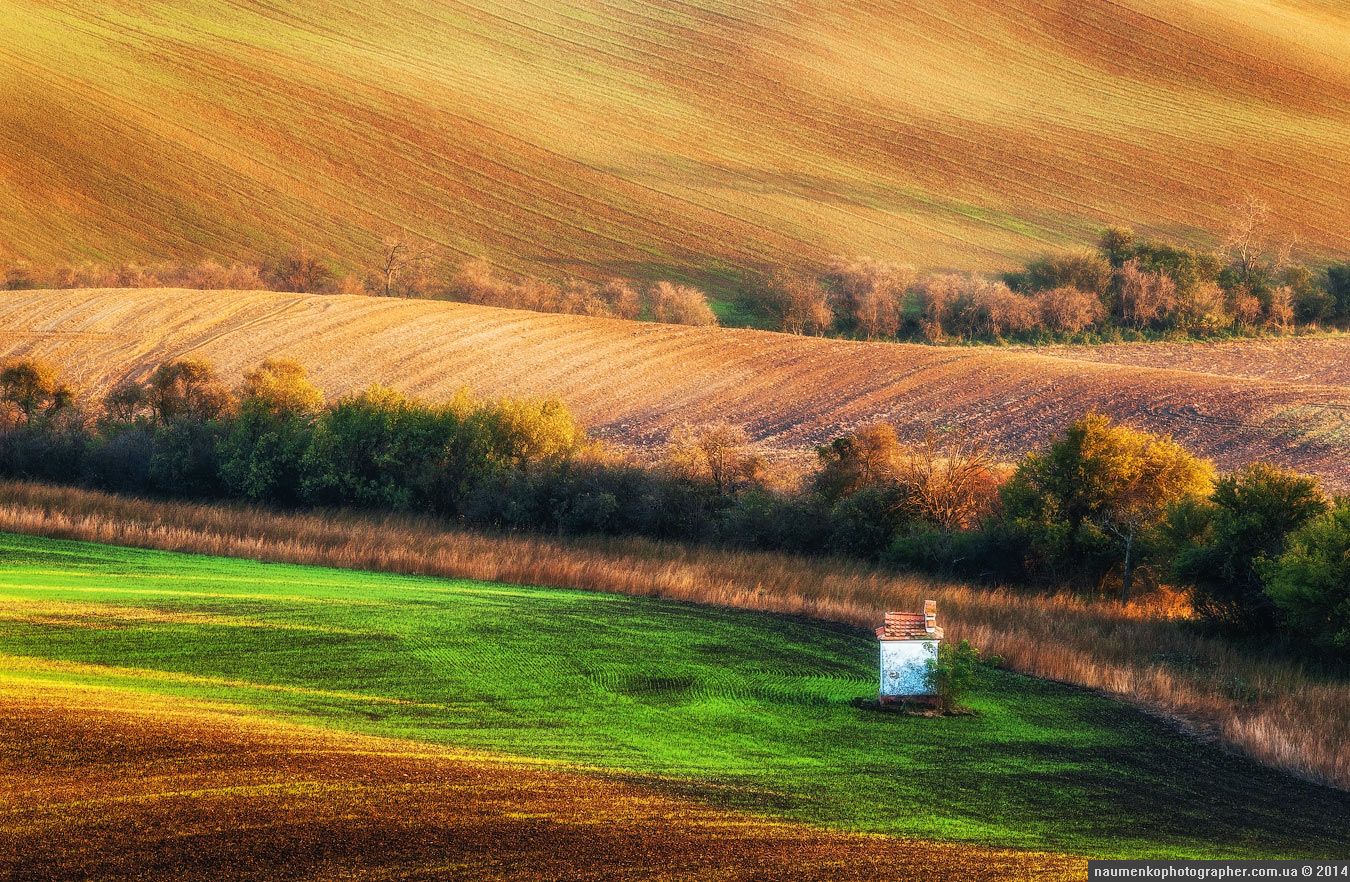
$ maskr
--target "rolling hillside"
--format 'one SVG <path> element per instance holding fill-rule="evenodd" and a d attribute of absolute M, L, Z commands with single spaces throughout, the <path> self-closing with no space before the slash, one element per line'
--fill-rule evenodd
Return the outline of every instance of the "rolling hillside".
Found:
<path fill-rule="evenodd" d="M 38 354 L 56 360 L 91 396 L 173 357 L 190 354 L 208 357 L 232 381 L 270 355 L 297 359 L 332 396 L 379 383 L 427 398 L 447 397 L 463 386 L 481 395 L 559 395 L 602 438 L 636 449 L 663 444 L 675 425 L 723 420 L 745 425 L 756 441 L 787 456 L 806 456 L 814 445 L 877 420 L 892 420 L 911 438 L 931 428 L 960 427 L 1010 456 L 1041 443 L 1087 409 L 1099 409 L 1137 426 L 1168 433 L 1228 468 L 1259 458 L 1323 475 L 1334 488 L 1350 489 L 1350 391 L 1338 370 L 1350 353 L 1350 336 L 1251 342 L 1255 358 L 1205 359 L 1205 371 L 1170 366 L 1187 347 L 1139 348 L 1124 356 L 1067 350 L 1049 356 L 1034 351 L 850 342 L 746 330 L 696 328 L 514 311 L 441 302 L 252 292 L 83 290 L 12 292 L 0 298 L 0 355 Z M 1298 375 L 1251 376 L 1265 362 L 1309 366 Z M 1155 351 L 1162 367 L 1105 360 L 1145 361 Z"/>
<path fill-rule="evenodd" d="M 834 882 L 874 879 L 971 880 L 1021 879 L 1032 867 L 1040 879 L 1077 880 L 1084 872 L 1082 859 L 947 843 L 848 835 L 714 808 L 690 798 L 535 762 L 403 739 L 364 736 L 293 722 L 231 702 L 193 700 L 122 687 L 61 682 L 36 666 L 11 658 L 0 672 L 0 739 L 7 789 L 0 792 L 0 875 L 32 882 L 84 879 L 94 867 L 100 879 L 244 880 L 370 878 L 386 880 L 471 879 L 487 882 L 548 882 L 559 879 L 652 880 L 708 877 L 749 882 L 767 877 Z"/>
<path fill-rule="evenodd" d="M 298 242 L 332 254 L 350 268 L 368 265 L 380 234 L 402 227 L 443 244 L 448 256 L 480 255 L 534 273 L 681 275 L 715 283 L 760 262 L 813 263 L 837 251 L 966 269 L 995 268 L 1048 248 L 1087 241 L 1108 222 L 1205 243 L 1226 225 L 1225 205 L 1251 190 L 1275 206 L 1278 232 L 1295 235 L 1311 257 L 1350 252 L 1343 214 L 1350 201 L 1350 10 L 1334 0 L 867 0 L 861 3 L 698 0 L 520 0 L 261 2 L 2 0 L 0 4 L 0 257 L 36 260 L 214 257 L 255 260 Z"/>
<path fill-rule="evenodd" d="M 110 712 L 101 727 L 131 735 L 130 743 L 98 742 L 50 770 L 75 815 L 38 805 L 6 812 L 0 832 L 26 815 L 56 828 L 80 820 L 80 803 L 145 785 L 99 766 L 157 751 L 160 776 L 192 776 L 196 763 L 174 763 L 175 748 L 195 746 L 161 718 L 164 700 L 173 701 L 180 719 L 206 718 L 194 741 L 271 742 L 265 755 L 248 759 L 228 750 L 206 787 L 179 791 L 173 824 L 198 825 L 198 809 L 228 808 L 230 777 L 257 788 L 263 808 L 284 816 L 288 803 L 330 815 L 322 785 L 370 788 L 344 820 L 359 831 L 371 811 L 409 818 L 396 827 L 405 837 L 435 837 L 456 814 L 511 834 L 522 820 L 560 815 L 559 790 L 577 793 L 573 823 L 558 825 L 561 838 L 618 845 L 610 859 L 625 857 L 616 830 L 639 832 L 662 814 L 680 819 L 666 833 L 675 861 L 690 862 L 699 831 L 714 849 L 770 849 L 776 833 L 764 819 L 920 840 L 915 857 L 998 869 L 1007 858 L 984 849 L 941 853 L 933 841 L 1120 856 L 1332 856 L 1350 814 L 1343 792 L 1300 781 L 1189 738 L 1135 710 L 1095 694 L 1004 672 L 983 672 L 968 717 L 914 717 L 880 713 L 855 703 L 875 694 L 875 640 L 864 631 L 798 618 L 570 590 L 292 566 L 4 535 L 0 547 L 7 563 L 1 599 L 0 707 L 58 735 L 9 745 L 6 762 L 60 749 L 62 729 L 81 720 L 70 708 L 72 693 L 98 696 Z M 843 857 L 857 841 L 807 834 L 805 858 Z M 222 701 L 242 718 L 232 735 L 221 735 Z M 709 805 L 757 814 L 740 828 Z M 436 808 L 430 831 L 414 815 L 419 800 Z M 406 787 L 381 809 L 379 792 L 403 777 Z M 471 786 L 462 805 L 445 797 L 456 780 Z M 82 763 L 93 776 L 69 780 L 60 769 Z M 1030 855 L 1044 869 L 1067 868 L 1062 858 Z M 368 760 L 382 751 L 393 755 L 383 770 Z M 126 725 L 140 707 L 146 726 Z M 408 742 L 427 743 L 419 758 Z"/>

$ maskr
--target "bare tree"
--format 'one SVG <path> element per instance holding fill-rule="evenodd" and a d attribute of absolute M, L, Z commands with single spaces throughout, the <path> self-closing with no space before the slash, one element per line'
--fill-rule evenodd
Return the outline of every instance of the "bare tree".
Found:
<path fill-rule="evenodd" d="M 992 281 L 971 274 L 963 278 L 948 306 L 944 322 L 948 328 L 970 339 L 986 337 L 1000 338 L 1007 334 L 1027 331 L 1035 327 L 1039 321 L 1039 311 L 1036 303 L 1030 298 L 1011 291 L 1005 283 Z"/>
<path fill-rule="evenodd" d="M 1270 326 L 1282 329 L 1288 328 L 1294 322 L 1294 294 L 1292 288 L 1287 285 L 1280 285 L 1270 291 L 1268 303 L 1266 305 L 1266 314 L 1267 322 Z"/>
<path fill-rule="evenodd" d="M 327 264 L 304 249 L 297 249 L 268 264 L 264 269 L 263 275 L 266 281 L 278 290 L 302 293 L 325 291 L 333 280 L 333 272 Z"/>
<path fill-rule="evenodd" d="M 641 299 L 636 289 L 627 280 L 615 278 L 608 281 L 601 290 L 601 295 L 607 304 L 612 315 L 626 319 L 638 319 L 641 312 Z"/>
<path fill-rule="evenodd" d="M 1097 295 L 1069 286 L 1063 286 L 1039 292 L 1035 297 L 1043 323 L 1052 330 L 1067 333 L 1076 333 L 1098 323 L 1103 317 L 1105 311 L 1102 301 Z"/>
<path fill-rule="evenodd" d="M 836 257 L 832 260 L 824 278 L 838 294 L 841 312 L 852 322 L 854 328 L 869 339 L 894 336 L 898 333 L 903 314 L 904 300 L 916 279 L 915 270 L 911 266 L 864 258 L 849 259 Z"/>
<path fill-rule="evenodd" d="M 697 288 L 663 281 L 653 285 L 650 293 L 651 307 L 654 318 L 659 322 L 706 326 L 719 324 L 716 317 L 708 303 L 706 294 Z"/>
<path fill-rule="evenodd" d="M 1158 272 L 1145 272 L 1140 266 L 1138 259 L 1131 259 L 1124 264 L 1119 272 L 1119 288 L 1118 301 L 1119 317 L 1123 323 L 1142 329 L 1162 320 L 1175 308 L 1177 301 L 1176 284 L 1169 275 Z"/>
<path fill-rule="evenodd" d="M 1270 206 L 1251 193 L 1247 194 L 1230 207 L 1232 215 L 1227 233 L 1222 245 L 1222 251 L 1228 258 L 1232 267 L 1238 271 L 1242 280 L 1248 279 L 1262 261 L 1268 246 L 1268 227 L 1270 215 Z"/>
<path fill-rule="evenodd" d="M 1232 218 L 1220 251 L 1228 262 L 1228 267 L 1239 285 L 1258 290 L 1269 284 L 1290 265 L 1297 238 L 1292 236 L 1278 242 L 1271 226 L 1271 207 L 1250 193 L 1231 206 Z"/>
<path fill-rule="evenodd" d="M 1232 318 L 1228 311 L 1225 295 L 1218 283 L 1210 281 L 1202 281 L 1190 286 L 1183 292 L 1179 293 L 1175 315 L 1179 326 L 1184 330 L 1203 333 L 1216 331 L 1231 324 Z"/>
<path fill-rule="evenodd" d="M 770 276 L 764 289 L 767 305 L 777 318 L 781 330 L 795 334 L 819 334 L 829 329 L 833 323 L 834 317 L 826 292 L 816 279 L 780 270 Z"/>
<path fill-rule="evenodd" d="M 745 428 L 722 422 L 696 427 L 686 425 L 678 427 L 671 436 L 668 454 L 671 465 L 690 478 L 709 481 L 720 495 L 734 495 L 744 488 L 763 484 L 765 468 L 763 460 L 750 444 Z"/>
<path fill-rule="evenodd" d="M 813 481 L 816 492 L 832 503 L 872 485 L 893 483 L 902 449 L 893 426 L 888 423 L 877 423 L 866 427 L 851 435 L 845 435 L 817 448 L 820 467 Z"/>
<path fill-rule="evenodd" d="M 404 281 L 403 297 L 412 292 L 412 288 L 405 283 L 414 279 L 420 280 L 436 261 L 437 253 L 435 244 L 413 239 L 405 234 L 392 234 L 382 239 L 381 256 L 378 269 L 385 297 L 393 296 L 395 285 Z"/>
<path fill-rule="evenodd" d="M 914 514 L 922 520 L 950 531 L 969 528 L 993 509 L 999 483 L 996 460 L 984 444 L 964 434 L 942 435 L 929 431 L 920 442 L 907 448 L 898 461 L 895 480 L 902 489 Z"/>
<path fill-rule="evenodd" d="M 965 277 L 955 274 L 928 275 L 914 286 L 915 305 L 917 309 L 919 329 L 925 339 L 932 341 L 941 340 L 948 331 L 947 324 L 952 305 L 966 282 Z"/>

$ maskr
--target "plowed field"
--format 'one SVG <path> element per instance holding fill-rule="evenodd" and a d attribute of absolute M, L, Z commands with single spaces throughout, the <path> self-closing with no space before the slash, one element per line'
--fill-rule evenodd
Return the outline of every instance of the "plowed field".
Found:
<path fill-rule="evenodd" d="M 1305 338 L 1200 346 L 1033 350 L 848 342 L 745 330 L 705 329 L 514 311 L 450 303 L 251 292 L 112 290 L 12 292 L 0 299 L 0 355 L 37 354 L 56 360 L 93 395 L 125 377 L 143 375 L 163 360 L 187 354 L 205 356 L 233 380 L 267 356 L 299 359 L 331 395 L 379 383 L 427 398 L 445 397 L 464 386 L 480 394 L 560 395 L 600 437 L 638 449 L 663 444 L 674 425 L 724 419 L 745 425 L 756 440 L 785 456 L 806 456 L 812 446 L 875 420 L 893 420 L 911 438 L 930 428 L 961 427 L 1010 457 L 1044 441 L 1091 407 L 1143 428 L 1168 433 L 1227 468 L 1262 459 L 1321 475 L 1335 488 L 1350 488 L 1350 391 L 1343 379 L 1350 338 Z"/>
<path fill-rule="evenodd" d="M 195 2 L 3 0 L 0 20 L 0 256 L 37 260 L 214 256 L 251 260 L 295 242 L 331 252 L 349 267 L 369 268 L 381 233 L 403 227 L 443 244 L 449 257 L 481 254 L 531 272 L 723 275 L 759 263 L 811 264 L 839 251 L 965 269 L 1000 267 L 1050 247 L 1089 241 L 1110 222 L 1207 244 L 1226 227 L 1228 204 L 1250 191 L 1275 206 L 1275 230 L 1317 256 L 1350 251 L 1343 210 L 1350 201 L 1350 10 L 1335 0 L 873 0 L 858 2 L 763 0 L 546 0 Z"/>

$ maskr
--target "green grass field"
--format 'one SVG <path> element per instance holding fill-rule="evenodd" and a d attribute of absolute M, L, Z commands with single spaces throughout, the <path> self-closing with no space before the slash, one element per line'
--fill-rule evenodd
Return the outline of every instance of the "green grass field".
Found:
<path fill-rule="evenodd" d="M 0 539 L 0 674 L 112 685 L 196 698 L 221 699 L 346 730 L 394 735 L 549 760 L 667 787 L 697 798 L 845 829 L 1121 856 L 1336 856 L 1350 821 L 1350 799 L 1342 792 L 1308 785 L 1190 740 L 1117 703 L 1073 689 L 992 671 L 971 703 L 978 716 L 923 718 L 878 714 L 850 703 L 873 693 L 874 641 L 859 632 L 811 621 L 587 592 L 309 568 L 2 535 Z"/>

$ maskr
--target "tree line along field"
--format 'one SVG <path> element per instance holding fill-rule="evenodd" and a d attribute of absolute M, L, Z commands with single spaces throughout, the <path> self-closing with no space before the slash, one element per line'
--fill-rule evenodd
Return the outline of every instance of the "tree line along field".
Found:
<path fill-rule="evenodd" d="M 9 804 L 0 860 L 30 860 L 99 815 L 61 802 L 145 790 L 139 814 L 189 828 L 241 808 L 220 787 L 256 788 L 265 812 L 333 815 L 316 777 L 340 789 L 367 781 L 375 794 L 402 778 L 392 803 L 377 808 L 369 790 L 339 824 L 394 815 L 399 841 L 429 835 L 400 811 L 437 803 L 435 831 L 456 813 L 508 828 L 514 810 L 557 816 L 559 790 L 574 789 L 582 798 L 561 823 L 566 836 L 595 808 L 617 803 L 619 828 L 640 831 L 660 812 L 684 814 L 664 835 L 682 849 L 701 824 L 733 824 L 709 804 L 752 814 L 730 837 L 750 852 L 776 837 L 770 818 L 817 827 L 804 838 L 808 855 L 842 855 L 857 844 L 822 831 L 883 833 L 924 840 L 1094 855 L 1331 856 L 1350 817 L 1343 792 L 1304 783 L 1177 734 L 1165 725 L 1097 695 L 993 670 L 986 672 L 966 718 L 883 715 L 852 703 L 875 693 L 875 642 L 865 632 L 803 619 L 559 589 L 298 567 L 14 536 L 0 537 L 6 562 L 0 692 L 9 719 L 32 720 L 37 737 L 6 741 L 5 762 L 28 784 L 57 784 L 43 799 Z M 504 793 L 500 781 L 456 808 L 445 808 L 447 780 L 424 781 L 438 767 L 466 785 L 492 774 L 541 785 Z M 75 852 L 93 859 L 149 849 L 146 838 L 102 835 Z M 989 875 L 1006 874 L 1005 856 L 961 847 L 945 853 L 923 844 L 934 863 L 986 861 Z M 223 746 L 265 743 L 265 754 L 203 768 L 200 751 L 217 738 Z M 129 735 L 96 751 L 64 752 L 80 730 Z M 203 798 L 166 787 L 195 776 L 213 785 Z M 1050 855 L 1029 855 L 1047 870 L 1067 865 Z M 283 845 L 305 852 L 314 832 Z M 126 762 L 139 756 L 142 771 L 127 773 Z M 392 764 L 374 768 L 369 759 L 385 754 Z"/>
<path fill-rule="evenodd" d="M 954 348 L 817 339 L 745 330 L 694 328 L 514 311 L 450 303 L 260 292 L 83 290 L 11 292 L 0 303 L 0 356 L 35 355 L 53 360 L 90 395 L 99 395 L 126 377 L 142 377 L 160 363 L 183 355 L 205 356 L 231 381 L 269 356 L 295 358 L 331 397 L 379 383 L 428 399 L 444 399 L 465 386 L 478 395 L 558 395 L 599 438 L 637 450 L 663 445 L 675 426 L 725 420 L 745 426 L 752 439 L 787 459 L 809 457 L 812 446 L 880 420 L 893 421 L 911 439 L 931 430 L 959 428 L 1010 457 L 1046 442 L 1073 418 L 1092 408 L 1147 430 L 1168 434 L 1227 469 L 1260 459 L 1320 476 L 1332 490 L 1350 487 L 1350 397 L 1341 373 L 1350 338 L 1338 336 L 1219 343 L 1228 358 L 1196 361 L 1189 346 L 1062 348 L 1048 354 L 1024 349 Z"/>
<path fill-rule="evenodd" d="M 817 265 L 831 254 L 866 255 L 932 267 L 999 270 L 1040 251 L 1091 241 L 1101 227 L 1125 222 L 1144 232 L 1207 245 L 1226 225 L 1229 204 L 1249 191 L 1276 208 L 1275 229 L 1315 260 L 1350 248 L 1340 214 L 1350 195 L 1350 76 L 1343 62 L 1350 16 L 1336 1 L 1098 0 L 1067 5 L 1036 0 L 872 0 L 859 4 L 658 0 L 338 3 L 120 4 L 95 7 L 69 0 L 4 0 L 0 52 L 7 73 L 0 97 L 0 257 L 35 261 L 218 258 L 255 263 L 287 246 L 307 243 L 349 266 L 366 264 L 384 232 L 399 229 L 440 243 L 449 257 L 485 257 L 524 273 L 687 277 L 715 288 L 751 267 Z"/>

